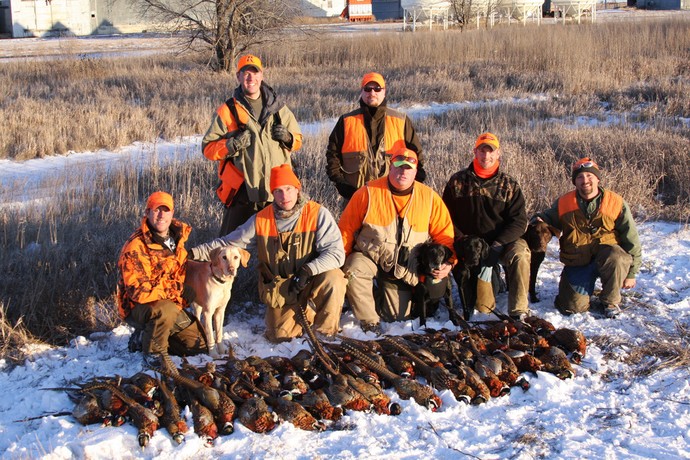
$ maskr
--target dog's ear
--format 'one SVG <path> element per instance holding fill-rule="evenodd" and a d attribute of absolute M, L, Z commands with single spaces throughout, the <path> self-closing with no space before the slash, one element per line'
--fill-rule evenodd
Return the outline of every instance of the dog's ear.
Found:
<path fill-rule="evenodd" d="M 238 248 L 240 254 L 242 266 L 246 268 L 248 267 L 248 263 L 251 255 L 250 252 L 244 249 L 240 248 Z"/>
<path fill-rule="evenodd" d="M 217 266 L 218 264 L 219 255 L 222 249 L 223 248 L 218 247 L 211 250 L 209 254 L 209 260 L 211 261 L 212 265 Z"/>

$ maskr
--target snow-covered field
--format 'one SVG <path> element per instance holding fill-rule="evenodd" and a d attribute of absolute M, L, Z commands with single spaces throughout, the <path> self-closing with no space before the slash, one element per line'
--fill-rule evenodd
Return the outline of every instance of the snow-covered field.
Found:
<path fill-rule="evenodd" d="M 532 387 L 526 392 L 514 388 L 510 394 L 475 407 L 456 402 L 450 392 L 439 392 L 444 407 L 434 413 L 409 401 L 401 401 L 392 389 L 386 392 L 403 407 L 403 413 L 396 417 L 351 411 L 324 432 L 304 432 L 285 422 L 268 434 L 255 434 L 237 422 L 234 434 L 220 437 L 209 447 L 193 432 L 190 409 L 183 410 L 190 429 L 183 444 L 178 446 L 163 429 L 157 431 L 145 449 L 138 446 L 136 429 L 128 423 L 120 427 L 82 426 L 70 415 L 50 415 L 73 410 L 74 405 L 64 392 L 46 388 L 71 386 L 97 376 L 130 376 L 142 370 L 141 354 L 126 351 L 131 330 L 123 325 L 109 332 L 74 339 L 68 347 L 28 346 L 29 359 L 17 367 L 0 360 L 0 459 L 129 459 L 279 458 L 283 459 L 360 458 L 385 459 L 431 458 L 440 459 L 473 458 L 491 459 L 508 458 L 667 459 L 690 458 L 690 372 L 686 367 L 690 322 L 690 228 L 669 222 L 646 222 L 638 225 L 643 245 L 643 266 L 635 289 L 625 293 L 622 315 L 616 319 L 600 319 L 588 313 L 563 318 L 552 306 L 561 267 L 557 255 L 557 241 L 552 241 L 538 281 L 542 301 L 531 306 L 534 313 L 558 326 L 582 330 L 590 345 L 573 379 L 560 380 L 547 372 L 528 376 Z M 108 168 L 120 160 L 137 165 L 149 164 L 154 156 L 172 161 L 198 154 L 199 137 L 193 136 L 173 143 L 137 144 L 117 151 L 73 154 L 20 163 L 0 160 L 0 206 L 22 206 L 36 187 L 50 187 L 49 180 L 63 181 L 68 170 L 86 180 L 94 166 Z M 263 306 L 248 304 L 226 319 L 224 339 L 232 345 L 239 356 L 291 356 L 309 345 L 301 339 L 275 346 L 263 339 Z M 370 340 L 374 335 L 362 333 L 350 312 L 342 315 L 343 335 Z M 418 330 L 418 322 L 384 324 L 384 333 L 395 335 Z M 443 312 L 427 323 L 430 328 L 454 328 Z M 303 127 L 306 133 L 330 128 L 333 120 Z M 426 114 L 427 107 L 406 108 L 413 116 Z M 206 355 L 189 359 L 198 366 L 210 360 Z M 505 311 L 506 297 L 503 293 L 498 300 L 499 308 Z M 493 320 L 489 315 L 475 315 L 474 320 Z M 35 47 L 39 38 L 23 44 Z"/>
<path fill-rule="evenodd" d="M 64 392 L 42 390 L 51 387 L 69 386 L 96 376 L 130 376 L 142 369 L 141 356 L 126 351 L 130 330 L 123 326 L 109 332 L 78 338 L 64 348 L 33 347 L 26 362 L 14 368 L 3 362 L 0 377 L 0 450 L 2 458 L 91 459 L 142 458 L 280 458 L 284 459 L 329 458 L 554 458 L 642 458 L 673 459 L 690 457 L 690 370 L 671 362 L 672 356 L 648 356 L 637 362 L 627 362 L 628 357 L 653 344 L 657 347 L 672 344 L 680 348 L 688 346 L 690 321 L 690 228 L 665 222 L 648 222 L 639 226 L 644 249 L 643 266 L 636 289 L 626 295 L 623 314 L 618 319 L 598 319 L 588 313 L 564 318 L 552 308 L 560 267 L 555 240 L 551 244 L 539 281 L 542 302 L 531 306 L 536 314 L 559 326 L 580 329 L 591 343 L 574 379 L 561 380 L 545 372 L 530 376 L 531 388 L 525 392 L 519 389 L 476 407 L 456 402 L 450 393 L 442 391 L 443 408 L 433 413 L 410 401 L 400 401 L 395 391 L 387 390 L 392 399 L 401 403 L 404 413 L 396 417 L 352 411 L 324 432 L 304 432 L 284 422 L 269 434 L 256 434 L 237 423 L 235 433 L 218 438 L 212 447 L 206 447 L 190 428 L 183 445 L 176 445 L 164 429 L 157 431 L 146 448 L 138 447 L 136 429 L 127 423 L 121 427 L 82 426 L 70 416 L 53 416 L 49 414 L 72 410 L 74 405 Z M 309 345 L 301 340 L 275 346 L 263 339 L 262 306 L 246 305 L 246 312 L 227 318 L 224 339 L 232 344 L 240 357 L 280 355 L 291 356 Z M 350 312 L 341 319 L 345 336 L 370 339 L 372 334 L 363 334 Z M 418 329 L 415 322 L 385 324 L 384 333 L 399 334 Z M 427 324 L 434 328 L 453 328 L 443 312 Z M 211 358 L 204 356 L 192 358 L 192 364 L 202 364 Z M 505 293 L 498 304 L 505 311 Z M 191 427 L 191 416 L 188 409 L 184 413 Z M 46 415 L 26 422 L 22 419 Z M 472 319 L 493 319 L 479 315 Z"/>

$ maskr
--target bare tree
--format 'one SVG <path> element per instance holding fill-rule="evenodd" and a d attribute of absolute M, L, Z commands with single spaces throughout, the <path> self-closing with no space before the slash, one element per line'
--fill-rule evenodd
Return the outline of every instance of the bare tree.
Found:
<path fill-rule="evenodd" d="M 209 65 L 215 69 L 227 71 L 232 69 L 235 58 L 252 46 L 276 40 L 279 32 L 291 23 L 292 19 L 298 11 L 290 0 L 131 0 L 140 7 L 143 15 L 150 21 L 157 21 L 163 30 L 181 35 L 187 48 L 209 51 Z"/>

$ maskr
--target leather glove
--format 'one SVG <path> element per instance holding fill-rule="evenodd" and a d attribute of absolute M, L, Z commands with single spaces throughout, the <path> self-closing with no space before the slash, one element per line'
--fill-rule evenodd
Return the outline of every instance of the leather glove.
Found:
<path fill-rule="evenodd" d="M 227 157 L 233 157 L 237 156 L 240 151 L 249 147 L 251 143 L 251 134 L 249 130 L 243 130 L 242 132 L 226 140 L 226 146 L 228 150 Z"/>
<path fill-rule="evenodd" d="M 304 265 L 298 272 L 298 273 L 291 278 L 288 288 L 288 292 L 296 297 L 303 291 L 310 280 L 312 276 L 311 271 L 308 266 Z"/>
<path fill-rule="evenodd" d="M 500 256 L 503 251 L 503 247 L 499 242 L 494 242 L 490 247 L 488 252 L 486 256 L 483 260 L 481 265 L 488 267 L 492 267 L 496 265 L 499 261 Z"/>
<path fill-rule="evenodd" d="M 283 144 L 287 145 L 292 143 L 293 137 L 291 133 L 287 129 L 284 125 L 280 124 L 273 124 L 271 130 L 271 135 L 272 139 Z"/>

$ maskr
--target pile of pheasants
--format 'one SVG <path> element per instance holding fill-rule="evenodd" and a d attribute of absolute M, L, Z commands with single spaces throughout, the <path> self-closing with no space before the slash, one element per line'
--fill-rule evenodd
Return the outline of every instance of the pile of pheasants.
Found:
<path fill-rule="evenodd" d="M 393 388 L 402 400 L 411 399 L 435 412 L 442 404 L 435 391 L 449 390 L 458 401 L 477 404 L 508 393 L 513 385 L 528 390 L 529 384 L 522 373 L 550 372 L 565 380 L 575 375 L 570 362 L 578 363 L 585 354 L 586 344 L 582 333 L 569 329 L 556 329 L 548 322 L 535 316 L 522 321 L 499 321 L 475 323 L 459 331 L 444 330 L 364 341 L 342 337 L 331 343 L 319 342 L 309 329 L 307 335 L 312 351 L 302 350 L 291 358 L 276 356 L 261 358 L 253 356 L 240 360 L 231 354 L 224 363 L 209 362 L 201 368 L 184 363 L 181 368 L 153 369 L 161 378 L 142 372 L 129 378 L 99 377 L 69 390 L 69 395 L 77 402 L 72 414 L 81 424 L 119 425 L 128 420 L 139 429 L 138 442 L 143 447 L 159 427 L 164 427 L 176 442 L 181 443 L 188 428 L 181 414 L 181 407 L 190 406 L 195 433 L 209 443 L 218 436 L 233 433 L 235 421 L 258 433 L 269 432 L 278 422 L 287 421 L 304 430 L 322 430 L 341 417 L 346 410 L 371 411 L 381 414 L 398 415 L 402 410 L 400 404 L 392 403 L 385 389 Z"/>

